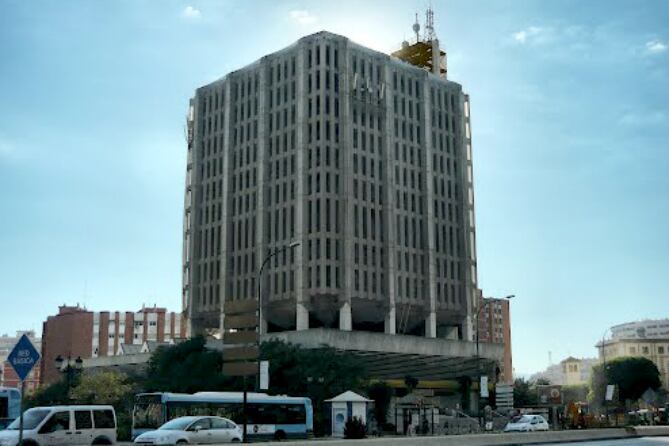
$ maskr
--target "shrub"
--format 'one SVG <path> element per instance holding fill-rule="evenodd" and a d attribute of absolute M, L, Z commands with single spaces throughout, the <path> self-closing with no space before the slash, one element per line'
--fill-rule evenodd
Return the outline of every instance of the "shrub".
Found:
<path fill-rule="evenodd" d="M 345 425 L 344 432 L 344 438 L 349 439 L 360 439 L 365 438 L 366 434 L 366 427 L 359 417 L 353 417 L 348 419 Z"/>

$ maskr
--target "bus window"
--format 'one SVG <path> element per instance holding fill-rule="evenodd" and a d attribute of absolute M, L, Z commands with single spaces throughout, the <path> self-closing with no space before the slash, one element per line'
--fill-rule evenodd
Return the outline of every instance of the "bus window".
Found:
<path fill-rule="evenodd" d="M 137 429 L 156 429 L 164 423 L 163 413 L 161 399 L 160 395 L 140 395 L 136 400 L 133 416 L 133 426 Z"/>
<path fill-rule="evenodd" d="M 306 418 L 305 407 L 302 405 L 280 405 L 279 415 L 277 419 L 277 424 L 302 424 L 306 422 Z"/>

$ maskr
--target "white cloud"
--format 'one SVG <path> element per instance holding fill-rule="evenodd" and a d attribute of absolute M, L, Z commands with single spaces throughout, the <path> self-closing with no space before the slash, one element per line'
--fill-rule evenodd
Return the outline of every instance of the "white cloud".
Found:
<path fill-rule="evenodd" d="M 645 48 L 647 54 L 658 54 L 666 52 L 669 48 L 668 44 L 657 39 L 655 39 L 647 42 L 646 41 Z"/>
<path fill-rule="evenodd" d="M 313 15 L 308 11 L 304 10 L 291 10 L 289 13 L 291 19 L 297 22 L 298 24 L 303 25 L 313 24 L 317 21 L 317 17 Z"/>
<path fill-rule="evenodd" d="M 201 18 L 201 14 L 202 15 L 200 10 L 190 5 L 189 5 L 184 8 L 184 9 L 182 13 L 182 16 L 188 19 L 197 19 Z"/>
<path fill-rule="evenodd" d="M 546 32 L 545 28 L 535 26 L 531 26 L 527 28 L 519 31 L 512 34 L 513 39 L 517 42 L 521 44 L 538 42 Z"/>

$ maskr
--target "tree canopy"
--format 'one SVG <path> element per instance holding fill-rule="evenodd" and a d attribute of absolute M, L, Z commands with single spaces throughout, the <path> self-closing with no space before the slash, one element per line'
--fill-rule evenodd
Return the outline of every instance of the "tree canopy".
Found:
<path fill-rule="evenodd" d="M 513 391 L 514 399 L 514 407 L 524 407 L 537 405 L 538 399 L 536 389 L 531 386 L 531 383 L 523 378 L 518 378 L 514 380 L 514 387 Z"/>
<path fill-rule="evenodd" d="M 283 394 L 308 397 L 312 400 L 314 417 L 314 428 L 317 435 L 322 434 L 324 429 L 323 409 L 324 401 L 348 390 L 357 391 L 362 391 L 365 371 L 359 360 L 351 354 L 338 352 L 334 348 L 326 347 L 315 349 L 303 349 L 298 346 L 276 340 L 272 340 L 261 344 L 261 359 L 270 361 L 270 394 Z"/>
<path fill-rule="evenodd" d="M 593 402 L 598 403 L 603 402 L 605 398 L 606 384 L 612 384 L 617 386 L 619 402 L 628 400 L 635 401 L 639 399 L 647 389 L 658 390 L 661 386 L 660 373 L 656 366 L 651 360 L 641 357 L 626 357 L 624 358 L 617 358 L 593 367 L 591 382 L 591 386 L 593 393 Z"/>
<path fill-rule="evenodd" d="M 222 368 L 222 356 L 220 352 L 206 348 L 206 340 L 202 337 L 196 337 L 172 346 L 159 347 L 150 358 L 146 374 L 145 391 L 156 391 L 192 393 L 200 391 L 208 391 L 225 390 L 226 381 L 221 372 Z"/>
<path fill-rule="evenodd" d="M 70 396 L 73 401 L 79 404 L 100 404 L 117 405 L 129 395 L 133 388 L 126 375 L 115 371 L 103 371 L 96 373 L 91 373 L 83 374 L 76 387 L 71 390 Z"/>

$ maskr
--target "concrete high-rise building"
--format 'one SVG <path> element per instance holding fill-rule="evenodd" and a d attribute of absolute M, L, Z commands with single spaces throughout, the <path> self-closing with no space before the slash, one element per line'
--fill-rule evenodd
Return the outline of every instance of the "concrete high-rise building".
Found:
<path fill-rule="evenodd" d="M 257 274 L 266 256 L 297 241 L 300 245 L 272 257 L 262 276 L 263 332 L 300 330 L 322 327 L 472 340 L 472 308 L 477 288 L 473 178 L 469 99 L 460 85 L 445 78 L 444 61 L 426 69 L 369 49 L 332 33 L 319 32 L 198 89 L 190 104 L 184 226 L 183 303 L 193 333 L 220 331 L 224 325 L 223 302 L 257 298 Z"/>
<path fill-rule="evenodd" d="M 296 241 L 301 244 L 274 257 L 264 270 L 262 286 L 263 326 L 270 331 L 299 330 L 316 327 L 417 334 L 432 337 L 471 338 L 471 308 L 476 289 L 476 268 L 471 134 L 469 122 L 469 99 L 459 84 L 394 57 L 362 47 L 341 36 L 321 31 L 197 90 L 190 107 L 184 242 L 183 301 L 193 332 L 216 331 L 225 325 L 222 310 L 225 300 L 256 299 L 257 272 L 267 255 Z"/>

